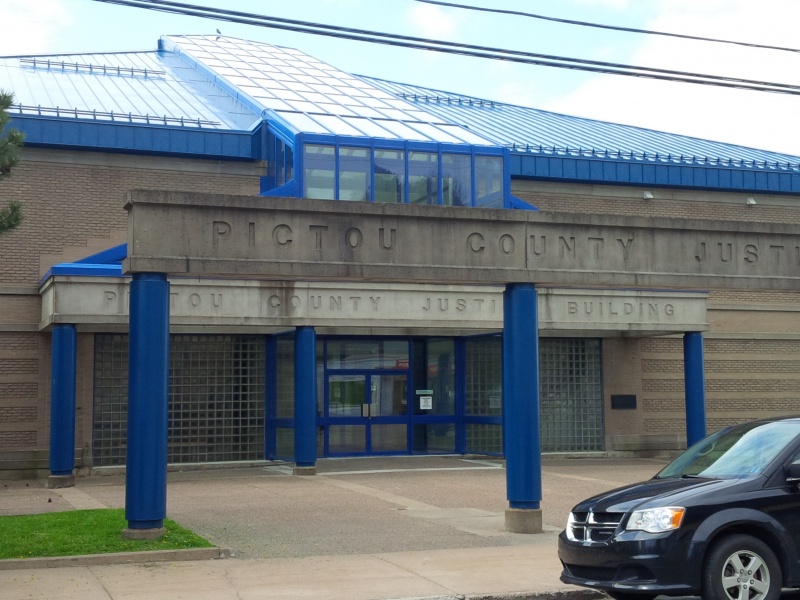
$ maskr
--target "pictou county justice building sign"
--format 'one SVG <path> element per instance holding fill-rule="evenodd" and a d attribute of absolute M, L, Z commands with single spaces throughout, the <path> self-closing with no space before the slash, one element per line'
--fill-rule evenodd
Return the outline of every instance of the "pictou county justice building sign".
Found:
<path fill-rule="evenodd" d="M 239 277 L 279 280 L 321 280 L 469 284 L 534 283 L 538 284 L 620 287 L 800 289 L 800 238 L 789 225 L 698 220 L 585 215 L 531 211 L 473 209 L 196 194 L 179 192 L 133 191 L 128 193 L 129 233 L 127 271 L 210 277 Z"/>

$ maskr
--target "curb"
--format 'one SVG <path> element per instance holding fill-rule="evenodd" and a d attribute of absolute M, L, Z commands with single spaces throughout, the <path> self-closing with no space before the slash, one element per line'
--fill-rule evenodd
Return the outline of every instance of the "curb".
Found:
<path fill-rule="evenodd" d="M 231 550 L 220 548 L 195 548 L 191 549 L 163 550 L 70 556 L 12 559 L 0 559 L 0 571 L 7 570 L 36 569 L 87 566 L 160 562 L 171 562 L 222 559 L 231 556 Z"/>
<path fill-rule="evenodd" d="M 503 594 L 475 595 L 452 595 L 396 598 L 387 600 L 597 600 L 607 598 L 605 594 L 597 591 L 584 589 L 576 590 L 528 593 L 526 592 L 519 592 Z"/>

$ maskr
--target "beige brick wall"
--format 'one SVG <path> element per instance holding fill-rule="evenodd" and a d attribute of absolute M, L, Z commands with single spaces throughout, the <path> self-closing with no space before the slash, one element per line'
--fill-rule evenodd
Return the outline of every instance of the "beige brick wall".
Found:
<path fill-rule="evenodd" d="M 19 228 L 0 236 L 0 459 L 31 450 L 46 450 L 49 445 L 50 335 L 37 333 L 41 314 L 41 304 L 37 290 L 40 272 L 58 262 L 80 258 L 126 241 L 127 214 L 123 207 L 125 190 L 137 188 L 166 189 L 250 195 L 258 195 L 263 163 L 253 163 L 58 151 L 24 148 L 20 163 L 13 169 L 11 177 L 0 182 L 0 206 L 14 199 L 23 204 L 24 221 Z M 80 334 L 78 342 L 76 445 L 88 458 L 91 441 L 93 334 Z"/>
<path fill-rule="evenodd" d="M 69 247 L 90 245 L 91 240 L 99 240 L 99 244 L 88 249 L 87 254 L 123 242 L 127 214 L 123 207 L 124 191 L 137 188 L 180 190 L 253 195 L 258 194 L 262 169 L 259 164 L 87 153 L 46 151 L 38 149 L 24 149 L 20 163 L 14 169 L 10 178 L 0 181 L 0 196 L 4 201 L 17 200 L 23 204 L 24 220 L 19 228 L 0 237 L 0 284 L 36 285 L 39 277 L 40 255 L 59 255 Z"/>

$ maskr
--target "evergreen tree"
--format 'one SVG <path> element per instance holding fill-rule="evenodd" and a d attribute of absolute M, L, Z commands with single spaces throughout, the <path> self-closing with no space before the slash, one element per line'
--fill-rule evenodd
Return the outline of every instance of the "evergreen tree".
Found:
<path fill-rule="evenodd" d="M 16 129 L 9 129 L 4 135 L 4 130 L 10 120 L 8 110 L 13 102 L 13 94 L 0 90 L 0 180 L 11 175 L 11 168 L 19 161 L 19 150 L 24 138 L 24 134 Z M 16 227 L 22 220 L 21 204 L 12 200 L 7 209 L 0 209 L 0 234 Z"/>

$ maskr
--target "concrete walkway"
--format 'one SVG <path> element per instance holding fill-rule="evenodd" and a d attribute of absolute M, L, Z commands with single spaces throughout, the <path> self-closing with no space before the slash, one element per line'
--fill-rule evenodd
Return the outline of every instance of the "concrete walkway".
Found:
<path fill-rule="evenodd" d="M 351 600 L 375 600 L 421 598 L 592 598 L 601 596 L 560 583 L 556 541 L 572 505 L 588 495 L 651 477 L 664 463 L 653 460 L 575 459 L 546 460 L 543 469 L 543 517 L 545 532 L 534 536 L 504 532 L 505 476 L 501 461 L 460 457 L 396 457 L 318 461 L 318 476 L 296 477 L 287 465 L 271 463 L 243 469 L 232 467 L 169 473 L 168 516 L 231 552 L 231 558 L 216 560 L 176 560 L 130 564 L 101 564 L 90 560 L 83 566 L 32 568 L 30 563 L 7 565 L 20 568 L 0 570 L 0 594 L 4 600 L 32 599 L 75 600 L 193 599 L 197 600 L 317 598 Z M 114 475 L 79 478 L 77 488 L 46 490 L 41 482 L 0 482 L 0 515 L 124 506 L 124 476 Z"/>

